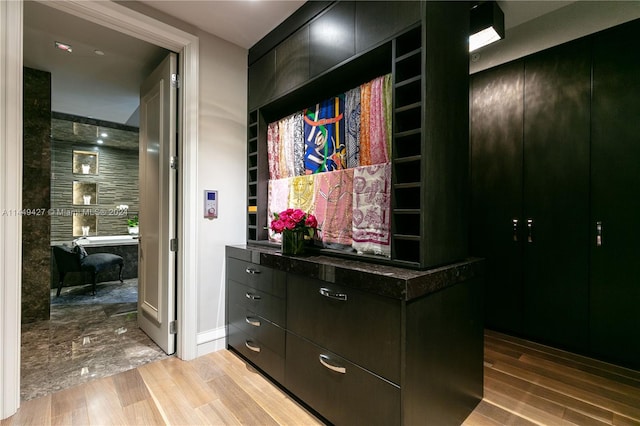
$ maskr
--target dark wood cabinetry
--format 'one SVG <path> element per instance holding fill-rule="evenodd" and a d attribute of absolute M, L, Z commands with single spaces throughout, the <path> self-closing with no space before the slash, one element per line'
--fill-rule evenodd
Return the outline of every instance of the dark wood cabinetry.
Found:
<path fill-rule="evenodd" d="M 268 372 L 274 380 L 283 381 L 285 368 L 285 350 L 286 280 L 284 272 L 259 265 L 247 260 L 232 258 L 228 257 L 226 267 L 227 274 L 226 299 L 227 331 L 228 345 L 233 347 L 240 353 L 256 365 Z"/>
<path fill-rule="evenodd" d="M 474 259 L 429 271 L 417 271 L 382 265 L 371 267 L 367 263 L 321 256 L 288 257 L 271 248 L 243 247 L 227 247 L 227 346 L 245 358 L 329 422 L 337 425 L 460 424 L 482 398 L 483 373 L 482 262 Z"/>
<path fill-rule="evenodd" d="M 523 265 L 522 225 L 523 217 L 522 199 L 523 179 L 523 129 L 524 61 L 516 61 L 474 76 L 471 86 L 471 150 L 472 212 L 470 216 L 471 252 L 484 255 L 487 263 L 487 282 L 485 298 L 486 325 L 502 331 L 522 333 L 523 313 L 522 269 Z"/>
<path fill-rule="evenodd" d="M 302 276 L 291 274 L 288 278 L 287 302 L 288 306 L 287 329 L 301 336 L 313 336 L 315 342 L 325 348 L 350 360 L 396 384 L 400 382 L 400 364 L 401 310 L 399 301 L 373 295 L 337 284 L 318 280 L 309 279 Z"/>
<path fill-rule="evenodd" d="M 640 58 L 629 46 L 629 40 L 636 40 L 640 35 L 640 21 L 636 21 L 600 34 L 594 41 L 593 60 L 593 88 L 591 154 L 591 220 L 589 225 L 590 271 L 589 337 L 593 353 L 640 370 L 640 316 L 637 311 L 640 300 L 640 269 L 636 266 L 640 256 L 640 247 L 637 236 L 637 223 L 640 216 L 640 119 Z"/>
<path fill-rule="evenodd" d="M 471 240 L 472 254 L 487 258 L 486 325 L 636 368 L 640 367 L 640 321 L 633 312 L 640 297 L 639 276 L 634 264 L 640 253 L 629 227 L 640 212 L 640 178 L 636 166 L 640 160 L 640 146 L 636 142 L 640 126 L 635 118 L 640 112 L 638 72 L 640 61 L 628 52 L 625 41 L 640 36 L 640 22 L 632 22 L 522 59 L 473 76 L 471 121 L 472 219 Z"/>
<path fill-rule="evenodd" d="M 392 37 L 413 25 L 420 22 L 421 12 L 421 3 L 418 1 L 356 1 L 355 18 L 355 43 L 356 53 L 363 52 Z"/>
<path fill-rule="evenodd" d="M 310 77 L 315 76 L 352 57 L 355 53 L 355 1 L 340 1 L 309 24 L 310 38 L 309 46 L 310 52 Z"/>
<path fill-rule="evenodd" d="M 286 93 L 308 81 L 310 74 L 310 34 L 309 27 L 303 27 L 280 44 L 275 48 L 276 62 L 276 76 L 275 95 L 280 95 Z"/>
<path fill-rule="evenodd" d="M 588 266 L 589 168 L 590 92 L 591 74 L 590 41 L 582 39 L 530 56 L 525 60 L 524 103 L 524 149 L 523 190 L 524 212 L 521 230 L 524 247 L 524 331 L 527 335 L 576 350 L 585 350 L 587 346 Z"/>
<path fill-rule="evenodd" d="M 276 92 L 276 51 L 272 50 L 249 67 L 248 74 L 248 105 L 250 111 L 272 99 Z"/>
<path fill-rule="evenodd" d="M 249 169 L 247 242 L 263 242 L 268 240 L 266 231 L 267 185 L 266 123 L 277 120 L 333 95 L 344 92 L 381 75 L 393 73 L 393 110 L 391 222 L 391 263 L 417 268 L 427 268 L 454 262 L 467 256 L 468 250 L 468 54 L 466 40 L 468 36 L 469 4 L 465 2 L 359 2 L 339 1 L 324 9 L 306 24 L 292 28 L 280 43 L 249 66 L 249 136 L 248 143 Z M 267 85 L 275 81 L 273 88 L 263 89 L 254 86 Z M 375 256 L 370 260 L 387 261 Z"/>

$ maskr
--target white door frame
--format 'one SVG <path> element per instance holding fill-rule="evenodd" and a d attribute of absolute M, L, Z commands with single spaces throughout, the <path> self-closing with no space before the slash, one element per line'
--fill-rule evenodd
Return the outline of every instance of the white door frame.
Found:
<path fill-rule="evenodd" d="M 199 65 L 199 41 L 198 37 L 110 1 L 67 0 L 63 1 L 45 1 L 46 5 L 178 53 L 180 57 L 181 86 L 178 105 L 180 118 L 178 134 L 180 184 L 178 230 L 179 246 L 177 272 L 177 307 L 178 327 L 177 356 L 186 360 L 196 358 L 197 312 L 196 308 L 197 234 L 196 214 L 198 201 L 197 192 L 197 166 L 199 91 L 198 69 Z M 22 204 L 22 66 L 23 0 L 0 1 L 0 342 L 0 420 L 9 417 L 17 411 L 20 401 L 21 257 L 21 217 L 9 213 L 20 209 Z"/>

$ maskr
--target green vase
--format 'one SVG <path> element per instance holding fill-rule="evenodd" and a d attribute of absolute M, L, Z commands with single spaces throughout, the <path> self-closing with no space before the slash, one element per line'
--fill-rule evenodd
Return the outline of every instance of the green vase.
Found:
<path fill-rule="evenodd" d="M 281 250 L 283 255 L 300 255 L 304 253 L 305 247 L 304 230 L 283 230 L 282 235 L 282 239 Z"/>

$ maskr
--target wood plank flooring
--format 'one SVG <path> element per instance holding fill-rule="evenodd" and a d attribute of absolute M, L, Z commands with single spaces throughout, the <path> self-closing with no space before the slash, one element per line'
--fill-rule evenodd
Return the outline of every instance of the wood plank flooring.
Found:
<path fill-rule="evenodd" d="M 188 362 L 173 357 L 25 402 L 14 416 L 0 422 L 0 426 L 19 425 L 309 425 L 322 424 L 317 419 L 231 352 L 219 351 Z M 622 368 L 487 330 L 485 337 L 485 398 L 465 421 L 464 426 L 485 425 L 640 425 L 640 372 Z"/>
<path fill-rule="evenodd" d="M 485 366 L 484 399 L 466 420 L 464 425 L 572 425 L 640 425 L 640 372 L 623 368 L 556 349 L 490 331 L 485 331 Z"/>

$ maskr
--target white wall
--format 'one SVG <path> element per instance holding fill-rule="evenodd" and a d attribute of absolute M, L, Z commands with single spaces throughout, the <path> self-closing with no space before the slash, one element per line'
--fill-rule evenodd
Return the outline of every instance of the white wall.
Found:
<path fill-rule="evenodd" d="M 200 100 L 198 185 L 202 199 L 205 189 L 218 191 L 218 219 L 203 219 L 203 207 L 198 213 L 198 247 L 199 251 L 198 276 L 198 356 L 224 347 L 224 290 L 225 286 L 224 265 L 224 249 L 226 244 L 245 243 L 246 200 L 247 70 L 247 51 L 206 33 L 197 33 L 200 40 Z"/>

